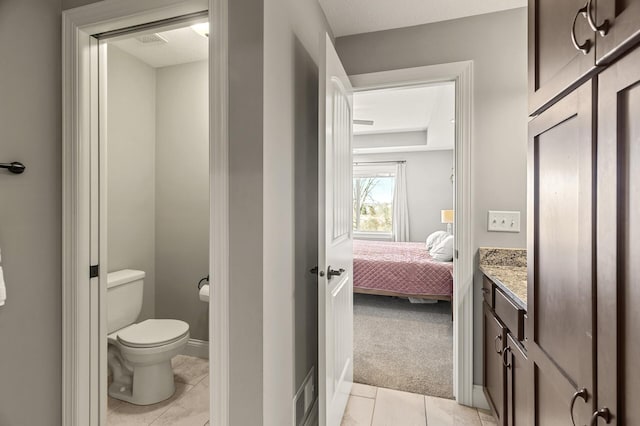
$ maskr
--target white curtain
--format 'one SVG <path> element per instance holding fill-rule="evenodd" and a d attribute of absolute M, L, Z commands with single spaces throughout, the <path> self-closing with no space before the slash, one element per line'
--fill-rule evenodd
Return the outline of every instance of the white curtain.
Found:
<path fill-rule="evenodd" d="M 400 242 L 409 240 L 409 219 L 407 193 L 406 174 L 406 163 L 398 163 L 396 167 L 395 185 L 393 203 L 393 240 Z"/>

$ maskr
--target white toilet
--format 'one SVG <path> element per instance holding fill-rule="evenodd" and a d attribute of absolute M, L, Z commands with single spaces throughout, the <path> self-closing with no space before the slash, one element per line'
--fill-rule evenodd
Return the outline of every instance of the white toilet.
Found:
<path fill-rule="evenodd" d="M 180 353 L 189 340 L 189 325 L 184 321 L 168 319 L 149 319 L 135 324 L 142 307 L 144 271 L 130 270 L 122 270 L 108 274 L 107 285 L 108 364 L 114 376 L 108 392 L 111 397 L 139 405 L 150 405 L 167 399 L 175 393 L 175 387 L 171 359 Z"/>

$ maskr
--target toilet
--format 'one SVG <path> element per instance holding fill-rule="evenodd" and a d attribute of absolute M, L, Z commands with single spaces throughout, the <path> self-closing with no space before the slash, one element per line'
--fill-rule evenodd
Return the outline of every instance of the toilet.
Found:
<path fill-rule="evenodd" d="M 141 311 L 143 296 L 144 271 L 132 270 L 127 269 L 109 273 L 107 282 L 108 365 L 113 375 L 113 381 L 109 387 L 108 393 L 111 397 L 138 405 L 150 405 L 170 398 L 175 392 L 174 377 L 170 359 L 182 352 L 189 339 L 189 325 L 184 321 L 169 319 L 150 319 L 135 323 Z"/>

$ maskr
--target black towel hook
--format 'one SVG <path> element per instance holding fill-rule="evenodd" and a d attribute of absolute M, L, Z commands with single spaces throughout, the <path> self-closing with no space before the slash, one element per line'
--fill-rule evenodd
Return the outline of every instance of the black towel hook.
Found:
<path fill-rule="evenodd" d="M 10 163 L 0 163 L 0 168 L 8 169 L 11 173 L 17 174 L 21 174 L 25 171 L 26 167 L 25 165 L 19 162 L 12 162 Z"/>

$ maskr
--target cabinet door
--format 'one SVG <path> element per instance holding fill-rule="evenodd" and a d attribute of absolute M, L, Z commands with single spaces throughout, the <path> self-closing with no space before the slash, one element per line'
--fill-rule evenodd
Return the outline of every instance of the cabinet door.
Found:
<path fill-rule="evenodd" d="M 593 29 L 597 30 L 596 43 L 596 59 L 598 64 L 606 64 L 610 63 L 632 48 L 640 41 L 640 0 L 592 0 L 592 5 L 590 9 L 590 13 L 587 17 Z"/>
<path fill-rule="evenodd" d="M 640 404 L 636 401 L 640 391 L 640 370 L 637 365 L 640 355 L 640 119 L 640 48 L 636 50 L 612 65 L 599 76 L 598 131 L 599 142 L 598 146 L 597 273 L 597 364 L 598 380 L 597 407 L 609 409 L 612 414 L 611 425 L 636 425 L 640 418 Z"/>
<path fill-rule="evenodd" d="M 516 341 L 511 334 L 507 334 L 507 343 L 504 354 L 507 382 L 506 389 L 507 393 L 506 398 L 507 426 L 533 426 L 533 393 L 534 387 L 533 372 L 533 368 L 521 346 Z"/>
<path fill-rule="evenodd" d="M 529 112 L 533 114 L 542 108 L 549 102 L 557 99 L 591 74 L 595 69 L 595 33 L 591 30 L 585 17 L 578 11 L 585 6 L 585 0 L 529 0 L 528 12 L 529 91 Z M 578 44 L 584 45 L 583 50 L 576 49 L 572 41 L 572 29 Z"/>
<path fill-rule="evenodd" d="M 588 81 L 530 122 L 529 129 L 528 199 L 528 295 L 527 350 L 533 365 L 536 384 L 535 395 L 536 424 L 547 426 L 566 425 L 573 411 L 577 424 L 588 424 L 588 418 L 592 411 L 592 396 L 576 401 L 574 409 L 570 408 L 574 393 L 584 387 L 590 396 L 593 392 L 594 346 L 593 337 L 593 237 L 595 232 L 594 217 L 594 144 L 592 99 L 595 95 L 592 82 Z"/>
<path fill-rule="evenodd" d="M 499 425 L 504 425 L 506 417 L 505 412 L 505 400 L 506 384 L 502 357 L 506 341 L 506 330 L 494 315 L 486 303 L 483 303 L 484 309 L 483 334 L 484 338 L 483 350 L 484 360 L 483 377 L 485 394 L 490 405 L 496 416 Z"/>

